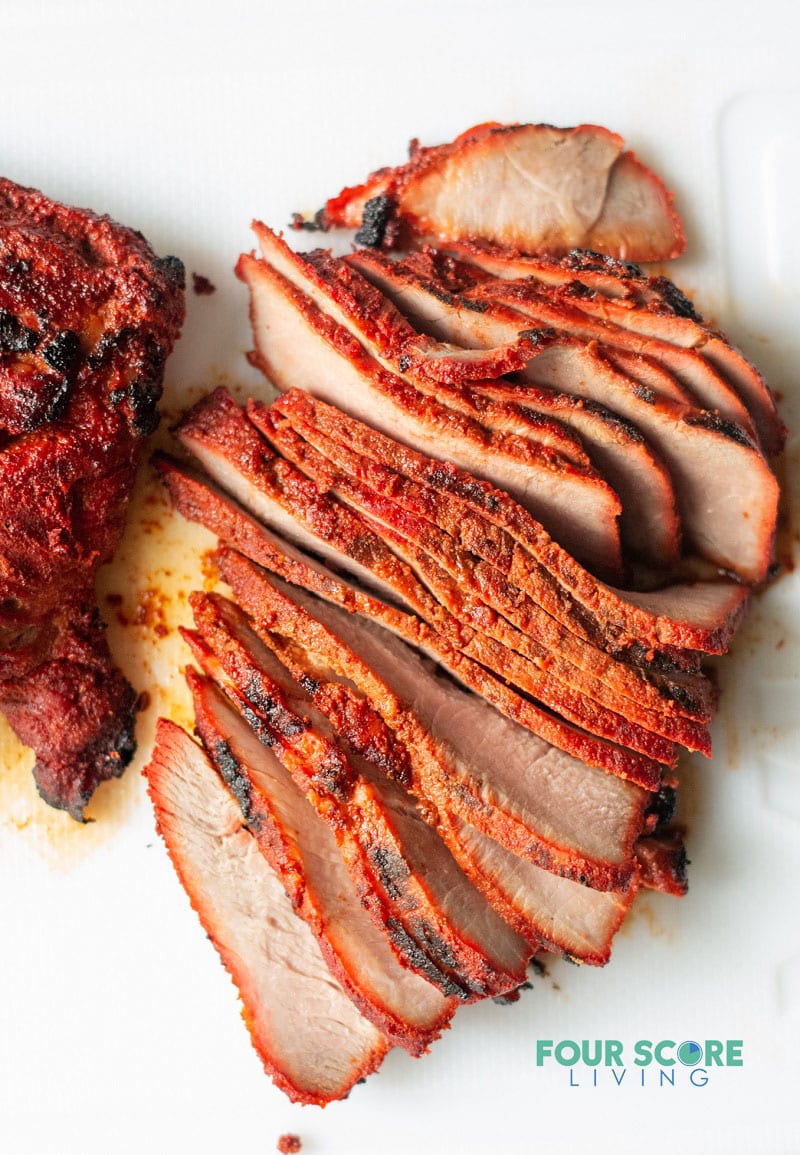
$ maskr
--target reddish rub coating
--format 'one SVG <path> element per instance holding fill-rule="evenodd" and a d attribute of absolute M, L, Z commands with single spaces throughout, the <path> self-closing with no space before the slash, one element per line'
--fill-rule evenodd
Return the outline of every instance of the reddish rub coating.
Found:
<path fill-rule="evenodd" d="M 21 740 L 36 749 L 36 785 L 45 800 L 79 818 L 98 782 L 121 773 L 134 751 L 133 718 L 136 695 L 111 660 L 95 604 L 94 580 L 98 567 L 111 559 L 123 530 L 128 501 L 145 438 L 155 430 L 165 362 L 178 335 L 184 316 L 182 264 L 175 258 L 158 259 L 141 235 L 96 214 L 58 204 L 39 193 L 0 179 L 0 706 Z"/>

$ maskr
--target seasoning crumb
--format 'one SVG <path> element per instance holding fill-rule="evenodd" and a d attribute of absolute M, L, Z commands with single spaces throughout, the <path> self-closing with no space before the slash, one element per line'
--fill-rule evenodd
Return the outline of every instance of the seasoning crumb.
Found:
<path fill-rule="evenodd" d="M 216 286 L 206 277 L 193 271 L 192 276 L 193 290 L 196 295 L 203 296 L 212 295 L 216 290 Z"/>
<path fill-rule="evenodd" d="M 283 1155 L 294 1155 L 301 1150 L 302 1145 L 299 1136 L 292 1134 L 284 1134 L 278 1139 L 277 1146 L 277 1150 Z"/>

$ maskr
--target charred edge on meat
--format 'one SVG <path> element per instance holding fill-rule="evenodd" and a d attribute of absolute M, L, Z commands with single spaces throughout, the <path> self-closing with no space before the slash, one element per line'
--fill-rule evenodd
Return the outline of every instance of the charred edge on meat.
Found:
<path fill-rule="evenodd" d="M 552 328 L 544 327 L 521 330 L 518 335 L 520 339 L 524 339 L 528 343 L 534 347 L 552 340 L 557 336 L 556 330 Z"/>
<path fill-rule="evenodd" d="M 268 725 L 280 735 L 290 739 L 295 737 L 308 728 L 308 724 L 288 712 L 265 690 L 257 676 L 249 678 L 243 690 L 245 696 L 254 709 L 267 720 Z"/>
<path fill-rule="evenodd" d="M 408 864 L 398 855 L 393 853 L 384 847 L 373 847 L 370 851 L 370 858 L 382 885 L 392 900 L 399 900 L 405 892 L 409 876 Z"/>
<path fill-rule="evenodd" d="M 382 195 L 368 200 L 364 205 L 361 226 L 355 236 L 356 243 L 371 248 L 379 248 L 383 243 L 396 211 L 396 203 L 392 198 Z"/>
<path fill-rule="evenodd" d="M 567 253 L 563 261 L 564 265 L 576 271 L 599 272 L 604 272 L 621 277 L 640 280 L 647 280 L 641 267 L 637 264 L 603 254 L 596 251 L 587 249 L 574 248 Z"/>
<path fill-rule="evenodd" d="M 0 353 L 22 353 L 36 351 L 42 337 L 35 330 L 28 328 L 11 313 L 0 309 Z"/>
<path fill-rule="evenodd" d="M 252 792 L 250 782 L 232 751 L 228 743 L 222 739 L 216 739 L 213 744 L 212 754 L 213 760 L 224 780 L 236 799 L 245 821 L 255 830 L 259 825 L 258 819 L 254 815 L 252 805 Z"/>
<path fill-rule="evenodd" d="M 751 439 L 739 425 L 710 411 L 704 411 L 695 416 L 686 417 L 687 424 L 697 427 L 700 427 L 719 434 L 744 447 L 754 449 L 755 447 Z"/>
<path fill-rule="evenodd" d="M 429 922 L 425 918 L 412 918 L 410 920 L 412 934 L 437 967 L 446 971 L 461 973 L 451 948 L 436 932 Z M 484 984 L 465 977 L 465 986 L 474 995 L 484 997 L 487 993 Z"/>
<path fill-rule="evenodd" d="M 651 800 L 645 812 L 645 819 L 654 819 L 653 833 L 659 832 L 674 818 L 677 808 L 677 791 L 673 786 L 662 785 L 658 791 L 651 795 Z"/>
<path fill-rule="evenodd" d="M 652 278 L 652 286 L 661 298 L 672 310 L 676 316 L 687 318 L 699 324 L 703 324 L 703 318 L 689 299 L 671 280 L 662 276 Z"/>
<path fill-rule="evenodd" d="M 470 994 L 463 986 L 457 983 L 449 976 L 438 969 L 418 943 L 398 920 L 389 917 L 385 923 L 386 931 L 400 953 L 408 959 L 413 968 L 435 985 L 447 996 L 465 1002 L 470 1001 Z"/>

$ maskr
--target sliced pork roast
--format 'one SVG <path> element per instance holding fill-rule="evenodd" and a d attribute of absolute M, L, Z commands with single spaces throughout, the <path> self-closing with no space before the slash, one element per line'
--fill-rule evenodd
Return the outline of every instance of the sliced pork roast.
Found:
<path fill-rule="evenodd" d="M 619 498 L 591 467 L 576 463 L 531 438 L 486 427 L 479 418 L 443 402 L 381 366 L 350 333 L 266 262 L 244 255 L 236 270 L 251 290 L 251 314 L 256 345 L 255 361 L 277 388 L 303 387 L 425 453 L 443 455 L 480 477 L 487 477 L 514 495 L 570 550 L 603 575 L 619 574 L 620 550 L 618 522 Z"/>
<path fill-rule="evenodd" d="M 537 388 L 528 380 L 525 391 L 517 395 L 526 410 L 557 419 L 579 434 L 595 467 L 608 480 L 620 498 L 622 507 L 620 525 L 623 542 L 631 553 L 658 567 L 672 567 L 680 553 L 680 527 L 672 484 L 666 468 L 635 425 L 604 405 L 556 388 Z M 526 323 L 516 310 L 496 303 L 491 309 L 477 309 L 467 299 L 443 290 L 437 279 L 406 262 L 394 262 L 372 249 L 354 252 L 346 262 L 387 295 L 419 329 L 443 341 L 453 341 L 475 350 L 488 346 L 497 338 L 507 341 L 515 332 L 527 342 L 530 362 L 541 343 L 549 344 L 555 336 L 544 330 L 520 329 Z M 491 397 L 491 390 L 508 383 L 490 379 L 475 382 L 473 387 Z M 405 355 L 418 372 L 427 372 L 429 366 L 410 352 Z"/>
<path fill-rule="evenodd" d="M 349 875 L 334 837 L 272 750 L 260 743 L 249 726 L 206 681 L 191 677 L 198 730 L 218 770 L 237 795 L 260 848 L 281 881 L 296 910 L 315 934 L 331 971 L 362 1012 L 395 1043 L 419 1055 L 452 1017 L 456 1003 L 442 995 L 431 983 L 400 964 L 384 932 L 372 922 Z M 238 707 L 242 705 L 225 667 L 237 668 L 237 646 L 251 646 L 260 653 L 263 647 L 232 604 L 197 594 L 194 606 L 195 619 L 202 628 L 200 633 L 184 633 L 198 664 Z M 210 637 L 214 645 L 206 645 L 205 638 Z"/>
<path fill-rule="evenodd" d="M 439 980 L 444 991 L 466 1000 L 511 992 L 523 982 L 531 947 L 508 927 L 468 881 L 433 828 L 426 823 L 413 796 L 366 757 L 345 747 L 302 686 L 295 682 L 271 649 L 263 646 L 255 657 L 242 647 L 233 680 L 248 704 L 248 719 L 262 741 L 271 741 L 274 752 L 334 834 L 362 901 L 393 944 L 405 965 L 417 967 L 418 955 L 426 954 L 425 977 Z"/>
<path fill-rule="evenodd" d="M 542 389 L 571 396 L 614 413 L 645 440 L 667 467 L 688 544 L 704 557 L 752 582 L 764 581 L 771 561 L 778 492 L 777 482 L 754 443 L 751 420 L 739 396 L 698 353 L 628 331 L 580 313 L 581 298 L 552 297 L 554 289 L 531 281 L 481 280 L 463 295 L 436 291 L 437 273 L 447 272 L 439 258 L 422 253 L 396 267 L 377 254 L 354 254 L 349 261 L 404 308 L 421 328 L 441 339 L 466 339 L 483 344 L 511 339 L 526 324 L 535 324 L 536 347 L 520 379 L 534 387 L 532 394 L 504 380 L 478 386 L 487 397 L 499 401 L 516 401 L 522 406 L 541 404 Z M 675 506 L 650 500 L 635 518 L 629 513 L 622 526 L 638 553 L 653 511 L 659 551 L 665 556 L 676 551 Z M 697 398 L 710 412 L 696 408 Z M 622 493 L 631 492 L 622 481 Z"/>
<path fill-rule="evenodd" d="M 311 408 L 315 425 L 335 439 L 346 441 L 357 452 L 428 489 L 432 506 L 427 516 L 460 540 L 466 549 L 496 566 L 567 627 L 613 653 L 626 653 L 634 659 L 667 666 L 671 663 L 697 668 L 700 653 L 693 659 L 690 652 L 723 653 L 746 603 L 748 591 L 738 583 L 722 581 L 675 585 L 656 592 L 631 594 L 609 588 L 584 570 L 508 495 L 446 463 L 425 457 L 333 407 L 305 394 L 296 393 L 277 404 L 282 411 L 290 404 Z M 645 647 L 653 653 L 641 654 Z"/>
<path fill-rule="evenodd" d="M 377 1068 L 390 1046 L 386 1037 L 360 1013 L 329 971 L 315 936 L 295 913 L 280 880 L 261 853 L 239 805 L 210 764 L 204 752 L 179 727 L 162 719 L 158 724 L 155 747 L 146 774 L 159 830 L 177 873 L 202 924 L 239 991 L 252 1041 L 269 1075 L 294 1102 L 322 1104 L 345 1097 L 357 1082 Z"/>
<path fill-rule="evenodd" d="M 711 752 L 706 728 L 683 718 L 672 718 L 643 706 L 626 708 L 627 721 L 616 712 L 620 704 L 616 692 L 591 673 L 560 658 L 518 627 L 517 603 L 526 597 L 514 586 L 505 587 L 500 574 L 491 587 L 472 581 L 473 557 L 459 548 L 452 538 L 429 521 L 393 500 L 391 470 L 387 481 L 388 497 L 358 480 L 361 460 L 319 434 L 315 428 L 298 422 L 290 429 L 273 419 L 272 414 L 254 404 L 250 414 L 265 434 L 324 491 L 325 487 L 354 510 L 364 525 L 363 537 L 374 531 L 377 544 L 383 541 L 402 559 L 452 618 L 444 618 L 425 598 L 419 612 L 454 641 L 465 653 L 478 658 L 491 669 L 585 729 L 654 758 L 670 763 L 674 753 L 669 744 L 674 739 L 693 749 Z M 350 467 L 352 473 L 336 469 L 339 461 Z M 471 627 L 475 634 L 464 637 L 464 625 Z"/>
<path fill-rule="evenodd" d="M 279 654 L 331 720 L 339 734 L 362 752 L 374 752 L 377 737 L 394 774 L 410 774 L 413 787 L 425 797 L 426 811 L 468 875 L 528 941 L 542 943 L 587 962 L 606 962 L 613 933 L 634 897 L 635 885 L 628 884 L 623 892 L 602 893 L 559 877 L 530 862 L 522 864 L 519 857 L 487 837 L 465 831 L 465 823 L 451 812 L 448 794 L 432 784 L 432 775 L 448 774 L 458 747 L 464 752 L 469 745 L 460 729 L 473 736 L 480 716 L 469 717 L 469 709 L 479 701 L 462 693 L 463 707 L 458 711 L 458 700 L 436 693 L 435 679 L 407 648 L 361 620 L 260 575 L 250 567 L 238 567 L 239 581 L 250 582 L 250 597 L 259 590 L 259 619 L 285 640 Z M 384 677 L 416 705 L 414 710 L 402 705 Z M 528 769 L 522 761 L 514 770 L 524 780 Z M 427 695 L 433 686 L 436 699 L 432 704 Z M 481 753 L 469 756 L 480 764 Z"/>
<path fill-rule="evenodd" d="M 287 517 L 299 523 L 299 532 L 288 531 L 291 538 L 308 548 L 321 538 L 326 552 L 348 568 L 348 555 L 358 559 L 358 565 L 373 570 L 376 580 L 371 582 L 418 612 L 432 628 L 425 633 L 426 644 L 451 666 L 460 649 L 466 658 L 475 658 L 497 676 L 487 684 L 505 701 L 514 705 L 538 734 L 566 750 L 651 787 L 660 779 L 658 760 L 672 764 L 676 757 L 673 743 L 630 725 L 618 715 L 575 693 L 568 680 L 580 681 L 579 670 L 564 670 L 564 683 L 480 630 L 480 605 L 476 606 L 473 624 L 458 621 L 442 601 L 436 601 L 410 568 L 388 550 L 384 541 L 366 524 L 307 482 L 303 493 L 302 478 L 281 489 L 274 485 L 274 473 L 253 468 L 246 480 L 257 496 L 255 501 L 241 481 L 242 463 L 263 460 L 264 453 L 256 446 L 246 453 L 238 447 L 250 439 L 238 436 L 214 443 L 213 435 L 198 435 L 197 423 L 190 414 L 180 433 L 186 444 L 194 446 L 216 477 L 233 490 L 252 510 L 286 532 Z M 569 716 L 580 717 L 580 723 L 571 723 L 501 685 L 510 678 L 524 688 L 534 688 Z M 394 613 L 398 629 L 417 633 L 422 623 Z M 462 676 L 485 678 L 471 662 L 461 662 Z M 444 600 L 454 588 L 443 573 L 437 589 Z M 689 725 L 687 730 L 701 746 L 706 745 L 702 729 Z M 619 749 L 623 742 L 647 748 L 637 754 Z M 586 728 L 607 732 L 614 742 L 585 733 Z M 222 407 L 212 401 L 201 410 L 205 421 L 213 410 Z M 270 508 L 278 505 L 282 518 L 269 518 Z"/>
<path fill-rule="evenodd" d="M 445 241 L 480 237 L 529 252 L 562 254 L 576 246 L 593 248 L 630 260 L 662 260 L 680 255 L 685 243 L 681 223 L 664 183 L 630 152 L 624 152 L 623 138 L 590 124 L 564 130 L 547 125 L 503 125 L 492 123 L 472 128 L 447 145 L 420 149 L 414 141 L 409 162 L 396 168 L 378 170 L 362 185 L 346 189 L 327 202 L 319 217 L 324 227 L 361 227 L 360 243 L 393 247 L 414 236 Z"/>
<path fill-rule="evenodd" d="M 441 801 L 444 790 L 448 808 L 455 809 L 513 851 L 568 877 L 591 880 L 595 886 L 625 886 L 632 875 L 631 846 L 641 822 L 644 797 L 636 787 L 559 751 L 504 715 L 435 673 L 435 666 L 421 662 L 412 646 L 416 643 L 464 681 L 480 688 L 480 677 L 463 672 L 466 661 L 431 643 L 430 634 L 408 614 L 404 614 L 351 586 L 252 520 L 209 486 L 175 466 L 162 461 L 165 478 L 177 510 L 204 525 L 258 563 L 292 584 L 381 625 L 376 635 L 386 653 L 386 669 L 376 654 L 371 666 L 370 697 L 393 703 L 388 716 L 379 708 L 385 723 L 400 727 L 397 718 L 405 716 L 379 680 L 394 688 L 392 693 L 417 713 L 435 741 L 450 748 L 449 769 L 424 773 L 424 790 Z M 229 579 L 237 578 L 240 602 L 257 617 L 258 598 L 278 601 L 272 587 L 256 581 L 258 575 L 233 555 L 220 555 Z M 616 841 L 592 841 L 591 829 L 582 830 L 584 815 L 578 810 L 573 821 L 572 797 L 575 789 L 596 798 L 597 811 L 613 822 Z M 499 764 L 495 753 L 499 743 L 509 752 Z M 359 629 L 360 617 L 352 617 L 352 629 Z M 475 719 L 463 727 L 458 718 Z M 393 642 L 392 634 L 408 643 Z"/>
<path fill-rule="evenodd" d="M 598 253 L 576 251 L 559 260 L 545 257 L 527 257 L 512 250 L 473 241 L 446 245 L 446 252 L 461 262 L 474 265 L 493 276 L 514 280 L 529 278 L 548 284 L 568 287 L 582 311 L 637 333 L 699 352 L 738 393 L 756 426 L 765 452 L 772 454 L 781 452 L 787 431 L 777 411 L 775 399 L 758 370 L 719 332 L 705 323 L 692 304 L 675 284 L 663 276 L 647 276 L 635 265 L 615 261 Z"/>

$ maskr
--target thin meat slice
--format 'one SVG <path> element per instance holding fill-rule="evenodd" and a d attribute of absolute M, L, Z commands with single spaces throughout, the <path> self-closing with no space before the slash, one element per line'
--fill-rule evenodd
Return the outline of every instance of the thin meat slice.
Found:
<path fill-rule="evenodd" d="M 404 686 L 413 690 L 408 700 L 427 728 L 451 749 L 452 772 L 425 779 L 425 790 L 440 799 L 445 791 L 449 806 L 518 853 L 565 876 L 590 879 L 594 885 L 626 886 L 631 874 L 629 847 L 641 824 L 642 794 L 628 782 L 592 767 L 555 748 L 499 711 L 509 698 L 502 699 L 498 710 L 435 674 L 435 666 L 426 665 L 409 645 L 400 645 L 386 675 L 391 680 L 402 675 L 406 679 L 397 690 L 402 697 Z M 482 685 L 478 675 L 435 640 L 410 615 L 400 614 L 347 584 L 244 515 L 232 503 L 172 465 L 164 475 L 176 506 L 183 515 L 200 522 L 252 559 L 300 589 L 309 590 L 345 610 L 381 621 L 380 641 L 385 652 L 392 653 L 393 635 L 420 645 L 468 684 Z M 230 554 L 225 563 L 246 592 L 255 590 L 247 608 L 256 616 L 275 586 Z M 581 808 L 573 808 L 577 780 L 580 795 L 599 790 L 593 823 L 587 824 Z M 593 833 L 599 812 L 613 825 Z M 479 717 L 479 724 L 462 729 L 459 717 Z M 500 765 L 495 756 L 500 745 L 509 752 Z M 386 688 L 368 691 L 385 702 Z M 389 717 L 395 725 L 396 708 Z M 417 739 L 412 748 L 423 748 Z"/>
<path fill-rule="evenodd" d="M 646 261 L 662 260 L 680 255 L 686 247 L 681 221 L 674 209 L 672 196 L 661 181 L 630 150 L 621 155 L 611 170 L 603 207 L 586 243 L 581 242 L 581 247 L 591 247 L 614 255 L 623 260 Z"/>
<path fill-rule="evenodd" d="M 361 241 L 372 245 L 401 243 L 410 236 L 434 237 L 441 242 L 478 236 L 528 252 L 563 253 L 577 245 L 600 248 L 617 256 L 643 260 L 662 260 L 681 254 L 686 241 L 670 195 L 659 178 L 623 148 L 622 138 L 591 124 L 563 130 L 546 125 L 487 125 L 466 131 L 451 144 L 430 148 L 415 148 L 408 162 L 398 168 L 379 170 L 363 185 L 348 189 L 328 201 L 320 217 L 324 227 L 361 225 Z"/>
<path fill-rule="evenodd" d="M 551 528 L 567 548 L 601 573 L 614 573 L 619 561 L 618 498 L 597 476 L 526 438 L 487 429 L 478 421 L 419 391 L 401 378 L 383 369 L 343 327 L 317 308 L 313 302 L 267 264 L 245 255 L 240 258 L 236 271 L 251 289 L 251 317 L 257 349 L 256 361 L 277 388 L 304 387 L 374 425 L 402 437 L 408 444 L 457 462 L 510 491 Z"/>
<path fill-rule="evenodd" d="M 396 561 L 384 543 L 374 540 L 346 509 L 322 499 L 315 485 L 288 462 L 276 456 L 227 391 L 221 387 L 196 404 L 182 419 L 175 431 L 180 443 L 200 461 L 212 478 L 254 515 L 277 529 L 282 536 L 338 565 L 343 565 L 355 578 L 386 597 L 416 609 L 412 586 L 403 588 Z M 163 458 L 157 458 L 164 474 L 174 474 L 175 466 Z"/>
<path fill-rule="evenodd" d="M 224 699 L 212 681 L 189 667 L 186 677 L 193 699 L 197 729 L 220 774 L 226 773 L 247 809 L 253 796 L 258 796 L 259 772 L 264 768 L 258 754 L 259 746 L 273 750 L 279 757 L 286 753 L 276 740 L 275 733 L 264 721 L 264 710 L 255 711 L 235 684 L 227 682 L 228 700 L 236 703 L 239 713 L 226 708 Z M 356 834 L 344 818 L 335 821 L 333 811 L 325 807 L 324 798 L 300 777 L 298 786 L 319 816 L 325 815 L 336 841 L 338 850 L 358 897 L 378 933 L 384 934 L 400 965 L 440 988 L 445 998 L 466 1001 L 471 997 L 468 988 L 435 963 L 425 948 L 393 914 L 392 902 L 372 869 L 370 859 Z M 282 703 L 265 700 L 276 724 L 288 723 L 301 737 L 306 729 Z M 185 635 L 195 656 L 219 673 L 209 649 L 187 631 Z M 312 763 L 292 762 L 300 776 L 312 770 Z M 333 752 L 331 774 L 343 763 Z M 280 757 L 286 768 L 286 757 Z M 251 764 L 256 761 L 255 774 Z"/>
<path fill-rule="evenodd" d="M 699 353 L 650 337 L 642 335 L 607 321 L 594 318 L 580 309 L 580 295 L 576 298 L 570 289 L 563 290 L 531 283 L 516 283 L 502 280 L 488 282 L 481 280 L 472 288 L 465 287 L 465 295 L 477 303 L 498 301 L 517 309 L 538 325 L 552 327 L 559 333 L 579 338 L 584 342 L 594 341 L 651 358 L 671 374 L 689 393 L 695 404 L 738 426 L 747 437 L 755 438 L 756 434 L 748 411 L 736 392 Z"/>
<path fill-rule="evenodd" d="M 493 348 L 468 349 L 453 343 L 438 341 L 413 329 L 386 299 L 376 295 L 360 316 L 364 336 L 397 362 L 409 361 L 433 379 L 454 384 L 501 375 L 524 367 L 528 359 L 526 342 L 518 336 Z M 339 323 L 347 326 L 352 315 L 353 293 L 347 274 L 348 266 L 323 249 L 304 254 L 293 251 L 282 238 L 262 222 L 254 221 L 252 227 L 258 239 L 263 259 Z"/>
<path fill-rule="evenodd" d="M 533 279 L 546 284 L 564 286 L 580 283 L 592 291 L 610 298 L 633 302 L 648 308 L 701 320 L 693 304 L 673 282 L 664 276 L 647 276 L 638 264 L 614 258 L 596 251 L 574 248 L 562 257 L 525 254 L 511 247 L 495 245 L 480 237 L 465 241 L 449 242 L 438 250 L 461 264 L 473 265 L 488 276 L 511 280 Z"/>
<path fill-rule="evenodd" d="M 329 972 L 318 943 L 304 922 L 297 917 L 280 881 L 259 850 L 253 834 L 243 824 L 241 810 L 212 767 L 203 751 L 178 726 L 160 719 L 152 758 L 145 772 L 159 830 L 179 878 L 203 926 L 240 992 L 253 1044 L 271 1078 L 294 1102 L 322 1104 L 345 1097 L 356 1083 L 378 1068 L 389 1047 L 387 1038 L 363 1017 Z"/>
<path fill-rule="evenodd" d="M 524 979 L 529 953 L 526 943 L 508 927 L 468 881 L 433 828 L 426 823 L 413 797 L 380 769 L 338 742 L 330 724 L 269 648 L 262 648 L 249 669 L 247 720 L 260 740 L 268 743 L 336 837 L 347 866 L 371 915 L 391 933 L 397 927 L 403 945 L 408 938 L 418 945 L 410 952 L 401 944 L 404 964 L 415 966 L 421 949 L 442 975 L 442 990 L 466 998 L 479 998 L 516 989 Z M 203 726 L 200 695 L 195 691 L 199 728 Z M 437 977 L 427 966 L 425 976 L 435 982 Z M 239 660 L 248 662 L 247 655 L 240 653 Z"/>
<path fill-rule="evenodd" d="M 519 397 L 526 410 L 556 418 L 579 434 L 593 464 L 611 485 L 621 500 L 620 529 L 624 545 L 659 568 L 673 566 L 680 551 L 680 527 L 672 484 L 668 472 L 636 426 L 605 405 L 553 388 L 538 388 L 526 380 L 526 392 Z M 390 298 L 419 328 L 439 339 L 456 342 L 469 347 L 483 347 L 488 343 L 512 339 L 525 320 L 518 311 L 500 304 L 478 311 L 464 298 L 441 289 L 433 267 L 426 268 L 427 263 L 393 262 L 373 251 L 357 251 L 347 261 Z M 529 331 L 530 356 L 553 339 L 546 331 Z M 486 396 L 514 396 L 502 392 L 504 383 L 485 381 L 474 384 Z M 497 384 L 501 392 L 492 394 Z"/>
<path fill-rule="evenodd" d="M 661 592 L 630 595 L 599 583 L 560 548 L 524 510 L 508 496 L 450 466 L 424 457 L 320 400 L 298 392 L 280 402 L 281 408 L 301 406 L 312 414 L 314 423 L 333 438 L 348 443 L 358 453 L 429 489 L 434 493 L 431 519 L 445 529 L 467 549 L 495 565 L 564 625 L 612 653 L 627 653 L 635 660 L 668 666 L 671 661 L 693 663 L 692 655 L 683 651 L 723 652 L 747 601 L 748 591 L 734 582 L 707 582 L 672 586 Z M 647 659 L 640 651 L 645 647 L 663 651 Z"/>
<path fill-rule="evenodd" d="M 377 926 L 362 903 L 331 831 L 312 807 L 273 751 L 259 741 L 250 727 L 208 681 L 194 677 L 191 683 L 197 714 L 197 726 L 219 772 L 239 801 L 246 821 L 267 861 L 280 879 L 295 910 L 315 936 L 331 972 L 362 1013 L 395 1044 L 416 1055 L 423 1053 L 451 1019 L 457 1005 L 426 979 L 399 963 L 385 930 Z M 201 668 L 238 707 L 242 703 L 230 691 L 229 667 L 236 669 L 236 642 L 231 640 L 230 631 L 240 631 L 242 643 L 264 648 L 232 604 L 219 599 L 213 602 L 198 595 L 192 605 L 203 635 L 184 630 L 184 636 Z"/>
<path fill-rule="evenodd" d="M 621 717 L 617 692 L 531 638 L 524 626 L 520 630 L 517 606 L 523 595 L 513 587 L 505 588 L 499 573 L 490 587 L 475 582 L 474 567 L 478 560 L 458 548 L 449 536 L 419 514 L 426 506 L 424 493 L 418 489 L 417 509 L 413 500 L 402 506 L 395 501 L 393 491 L 404 480 L 384 469 L 385 487 L 381 494 L 359 480 L 360 460 L 301 420 L 290 416 L 291 428 L 255 403 L 251 405 L 251 417 L 262 431 L 323 490 L 327 485 L 331 494 L 351 506 L 410 568 L 457 622 L 470 624 L 478 637 L 458 640 L 456 644 L 500 675 L 586 730 L 668 763 L 674 758 L 673 741 L 711 753 L 707 729 L 679 716 L 673 719 L 664 709 L 655 712 L 637 703 L 622 707 L 626 717 Z M 441 621 L 423 604 L 421 613 L 438 629 Z M 444 627 L 445 636 L 458 638 L 457 629 Z M 487 644 L 487 638 L 495 639 L 500 646 Z"/>
<path fill-rule="evenodd" d="M 346 329 L 383 368 L 406 379 L 426 394 L 478 421 L 485 427 L 499 432 L 531 439 L 546 449 L 552 449 L 580 467 L 591 469 L 591 464 L 578 437 L 550 415 L 530 412 L 507 402 L 497 403 L 470 388 L 472 377 L 462 372 L 459 360 L 454 358 L 444 364 L 415 349 L 425 340 L 379 291 L 351 267 L 321 250 L 305 255 L 295 253 L 264 226 L 256 226 L 266 260 L 299 290 L 307 294 L 314 304 Z M 528 342 L 519 335 L 511 334 L 506 347 L 515 351 L 515 359 L 505 356 L 485 365 L 484 376 L 495 376 L 524 367 L 530 357 Z M 476 358 L 480 351 L 464 349 L 462 354 Z M 494 350 L 484 350 L 487 360 Z"/>
<path fill-rule="evenodd" d="M 544 947 L 562 952 L 574 960 L 594 965 L 604 965 L 610 957 L 612 940 L 629 910 L 636 892 L 635 885 L 626 893 L 616 891 L 600 892 L 540 870 L 529 862 L 515 856 L 488 836 L 456 817 L 450 820 L 452 842 L 470 861 L 476 882 L 519 933 L 537 933 Z"/>
<path fill-rule="evenodd" d="M 525 377 L 540 385 L 563 389 L 605 404 L 636 425 L 661 456 L 670 472 L 686 540 L 700 556 L 754 584 L 765 580 L 771 564 L 779 493 L 778 483 L 758 449 L 738 427 L 712 414 L 673 402 L 640 388 L 605 358 L 601 347 L 567 340 L 550 346 L 534 357 L 525 370 Z"/>

